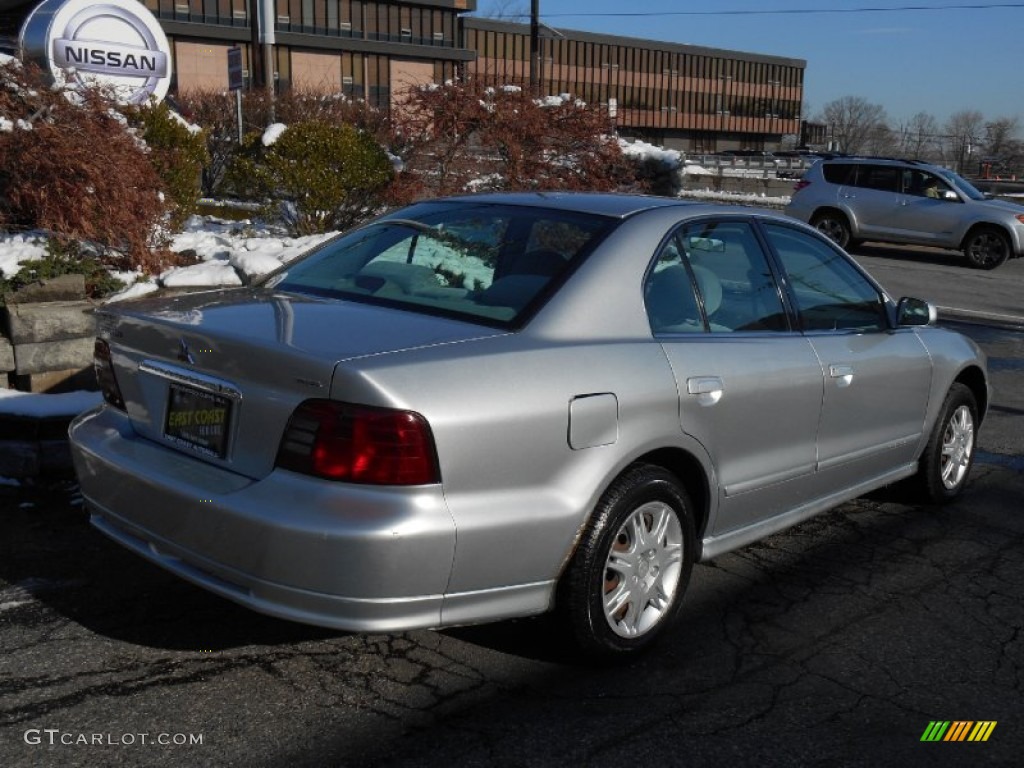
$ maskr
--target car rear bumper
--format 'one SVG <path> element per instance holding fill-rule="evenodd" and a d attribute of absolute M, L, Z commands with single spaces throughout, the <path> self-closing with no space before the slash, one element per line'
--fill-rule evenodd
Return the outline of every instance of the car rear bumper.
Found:
<path fill-rule="evenodd" d="M 79 416 L 70 426 L 72 456 L 92 523 L 100 531 L 154 563 L 206 589 L 258 611 L 290 620 L 354 631 L 388 631 L 441 626 L 445 590 L 450 576 L 455 546 L 455 528 L 440 487 L 386 488 L 332 483 L 277 469 L 256 482 L 135 436 L 124 413 L 105 407 Z"/>

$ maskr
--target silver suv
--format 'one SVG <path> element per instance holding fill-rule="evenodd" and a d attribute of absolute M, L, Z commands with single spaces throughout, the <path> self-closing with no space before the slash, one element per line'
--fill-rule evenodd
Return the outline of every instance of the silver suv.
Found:
<path fill-rule="evenodd" d="M 909 160 L 844 157 L 823 160 L 812 166 L 797 183 L 785 213 L 811 224 L 845 248 L 851 248 L 863 240 L 931 246 L 962 251 L 973 266 L 992 270 L 1010 257 L 1024 255 L 1024 206 L 989 198 L 956 173 L 942 167 Z"/>

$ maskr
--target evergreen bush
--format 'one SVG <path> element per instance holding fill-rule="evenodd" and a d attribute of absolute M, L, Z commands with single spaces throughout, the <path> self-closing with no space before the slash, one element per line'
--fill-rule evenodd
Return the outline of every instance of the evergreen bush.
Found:
<path fill-rule="evenodd" d="M 268 146 L 263 143 L 263 134 L 249 133 L 229 170 L 229 180 L 237 195 L 255 197 L 266 203 L 269 212 L 284 202 L 287 222 L 296 234 L 303 235 L 347 229 L 377 213 L 384 203 L 386 190 L 393 176 L 392 165 L 384 150 L 371 135 L 350 125 L 315 120 L 291 125 Z"/>
<path fill-rule="evenodd" d="M 209 161 L 205 139 L 202 131 L 188 125 L 184 120 L 173 113 L 165 102 L 128 109 L 129 122 L 140 130 L 141 135 L 149 149 L 149 159 L 160 178 L 169 204 L 169 215 L 168 226 L 173 230 L 179 229 L 189 217 L 196 212 L 202 191 L 201 181 L 203 168 Z"/>

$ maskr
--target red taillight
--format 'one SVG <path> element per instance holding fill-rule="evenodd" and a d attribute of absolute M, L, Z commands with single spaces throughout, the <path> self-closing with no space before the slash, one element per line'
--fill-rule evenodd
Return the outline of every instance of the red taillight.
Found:
<path fill-rule="evenodd" d="M 118 385 L 113 367 L 109 345 L 104 339 L 96 339 L 94 346 L 94 371 L 96 379 L 105 401 L 109 404 L 120 409 L 125 410 L 125 404 Z"/>
<path fill-rule="evenodd" d="M 793 189 L 794 193 L 795 193 L 809 186 L 812 182 L 805 180 L 801 179 L 796 182 Z"/>
<path fill-rule="evenodd" d="M 289 420 L 278 453 L 277 466 L 298 472 L 335 480 L 357 483 L 385 485 L 418 485 L 440 482 L 433 438 L 426 420 L 419 414 L 408 411 L 357 405 L 327 400 L 309 400 L 299 406 Z"/>

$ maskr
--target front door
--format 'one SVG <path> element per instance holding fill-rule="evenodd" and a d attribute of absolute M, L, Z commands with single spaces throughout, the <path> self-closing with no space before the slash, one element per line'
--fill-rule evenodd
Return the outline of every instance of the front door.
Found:
<path fill-rule="evenodd" d="M 765 225 L 766 236 L 786 272 L 788 284 L 805 335 L 820 362 L 824 376 L 824 396 L 817 443 L 819 482 L 835 487 L 854 486 L 912 462 L 922 433 L 931 383 L 932 367 L 928 353 L 912 328 L 890 329 L 884 300 L 878 289 L 829 243 L 793 227 L 774 223 Z"/>

